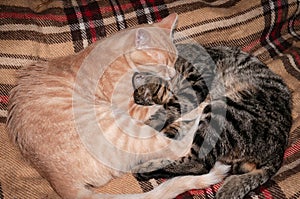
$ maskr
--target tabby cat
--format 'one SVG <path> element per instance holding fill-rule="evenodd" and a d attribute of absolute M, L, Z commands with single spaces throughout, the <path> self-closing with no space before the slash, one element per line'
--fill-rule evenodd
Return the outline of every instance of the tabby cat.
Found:
<path fill-rule="evenodd" d="M 206 99 L 210 101 L 203 109 L 197 131 L 194 136 L 192 147 L 187 155 L 176 160 L 159 159 L 145 163 L 136 172 L 136 177 L 143 181 L 152 178 L 170 178 L 175 176 L 192 175 L 199 175 L 207 173 L 217 161 L 231 165 L 231 176 L 227 178 L 215 197 L 221 199 L 243 198 L 246 194 L 264 183 L 279 170 L 283 159 L 284 151 L 287 146 L 289 133 L 292 124 L 291 109 L 291 94 L 282 79 L 256 58 L 247 54 L 236 48 L 222 47 L 204 48 L 196 44 L 179 44 L 177 47 L 179 56 L 175 64 L 177 74 L 169 81 L 152 73 L 147 72 L 135 73 L 132 78 L 134 93 L 134 99 L 137 104 L 148 106 L 155 104 L 159 104 L 163 106 L 145 122 L 157 130 L 159 130 L 167 136 L 174 139 L 181 139 L 179 129 L 185 124 L 175 121 L 184 114 L 194 109 Z"/>

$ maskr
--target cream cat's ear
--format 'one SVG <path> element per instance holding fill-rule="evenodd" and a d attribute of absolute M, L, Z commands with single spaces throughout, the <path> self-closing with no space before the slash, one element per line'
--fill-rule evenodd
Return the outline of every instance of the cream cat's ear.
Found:
<path fill-rule="evenodd" d="M 138 29 L 136 35 L 135 44 L 137 49 L 140 49 L 144 47 L 147 47 L 151 40 L 151 36 L 150 33 L 143 29 Z"/>
<path fill-rule="evenodd" d="M 170 37 L 172 38 L 174 29 L 175 29 L 177 24 L 178 16 L 176 13 L 173 13 L 171 14 L 165 18 L 160 22 L 154 24 L 155 27 L 161 28 L 169 32 Z M 135 45 L 137 49 L 141 49 L 145 47 L 148 47 L 151 42 L 151 33 L 148 32 L 146 28 L 139 28 L 136 34 Z"/>
<path fill-rule="evenodd" d="M 162 20 L 161 22 L 155 24 L 155 26 L 166 29 L 169 29 L 170 30 L 170 34 L 172 34 L 173 30 L 176 28 L 178 19 L 178 15 L 177 13 L 173 13 L 163 19 Z"/>

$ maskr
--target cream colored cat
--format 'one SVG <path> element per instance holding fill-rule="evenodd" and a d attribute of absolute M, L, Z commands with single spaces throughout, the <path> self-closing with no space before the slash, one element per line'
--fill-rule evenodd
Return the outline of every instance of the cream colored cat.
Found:
<path fill-rule="evenodd" d="M 161 22 L 153 25 L 143 25 L 137 28 L 125 30 L 111 37 L 94 44 L 78 54 L 66 57 L 38 63 L 25 67 L 20 72 L 20 76 L 16 86 L 11 92 L 8 118 L 7 122 L 8 132 L 11 138 L 19 147 L 24 157 L 30 161 L 43 177 L 47 179 L 58 194 L 64 199 L 85 198 L 172 198 L 186 190 L 205 187 L 220 182 L 226 174 L 228 167 L 219 163 L 207 175 L 178 177 L 164 183 L 149 193 L 125 195 L 114 195 L 95 193 L 92 189 L 106 185 L 110 180 L 130 171 L 138 165 L 152 159 L 163 158 L 175 159 L 185 154 L 190 147 L 196 125 L 187 130 L 187 137 L 180 141 L 172 141 L 142 123 L 155 110 L 145 107 L 139 107 L 129 100 L 132 94 L 131 75 L 138 70 L 153 70 L 162 73 L 167 79 L 170 72 L 166 66 L 172 66 L 176 58 L 176 49 L 172 42 L 171 33 L 177 20 L 177 14 L 172 14 Z"/>

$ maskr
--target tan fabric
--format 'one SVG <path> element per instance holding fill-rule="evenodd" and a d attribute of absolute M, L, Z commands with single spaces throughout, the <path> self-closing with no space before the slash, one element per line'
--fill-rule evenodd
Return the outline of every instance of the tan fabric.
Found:
<path fill-rule="evenodd" d="M 0 179 L 3 195 L 5 199 L 22 198 L 48 198 L 55 199 L 60 197 L 52 190 L 47 181 L 40 177 L 40 176 L 22 157 L 19 152 L 17 148 L 10 143 L 6 134 L 4 124 L 0 124 L 0 137 L 1 135 L 0 144 L 0 174 L 1 172 Z"/>

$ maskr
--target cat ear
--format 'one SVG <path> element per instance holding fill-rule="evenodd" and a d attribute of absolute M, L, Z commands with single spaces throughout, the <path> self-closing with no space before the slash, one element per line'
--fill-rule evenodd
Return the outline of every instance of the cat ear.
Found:
<path fill-rule="evenodd" d="M 136 35 L 135 44 L 137 49 L 140 49 L 148 46 L 148 42 L 149 44 L 151 39 L 150 33 L 143 29 L 138 29 Z"/>
<path fill-rule="evenodd" d="M 173 34 L 173 30 L 176 28 L 178 16 L 176 13 L 172 13 L 174 14 L 171 14 L 165 18 L 160 22 L 159 23 L 155 23 L 154 26 L 161 28 L 169 32 L 170 37 L 172 38 Z M 150 43 L 151 45 L 151 36 L 149 32 L 145 29 L 140 28 L 140 29 L 137 30 L 136 35 L 135 41 L 135 45 L 137 49 L 142 49 L 149 46 Z"/>
<path fill-rule="evenodd" d="M 178 14 L 177 13 L 173 13 L 163 19 L 161 22 L 154 24 L 157 26 L 161 28 L 167 29 L 170 30 L 170 34 L 172 34 L 172 33 L 176 27 L 177 25 L 178 18 Z"/>
<path fill-rule="evenodd" d="M 132 82 L 134 89 L 136 89 L 145 84 L 145 76 L 143 74 L 136 72 L 133 74 L 132 81 Z"/>

